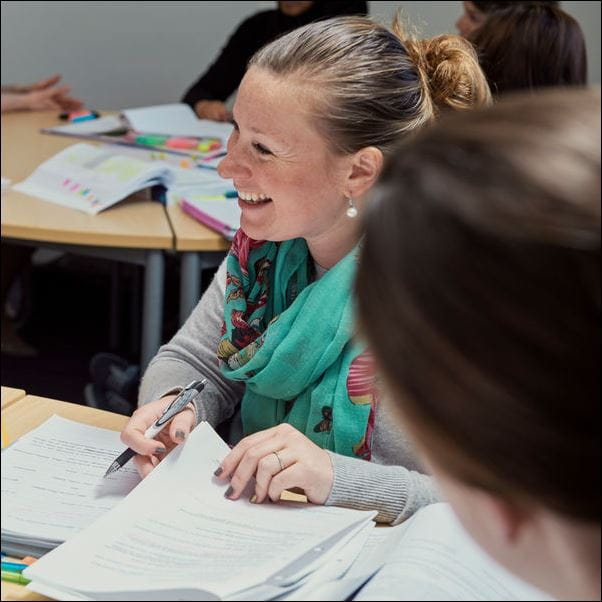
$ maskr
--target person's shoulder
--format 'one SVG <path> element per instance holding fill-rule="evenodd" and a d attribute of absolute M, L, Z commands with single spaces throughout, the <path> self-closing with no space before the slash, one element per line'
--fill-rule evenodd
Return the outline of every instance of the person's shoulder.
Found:
<path fill-rule="evenodd" d="M 275 21 L 278 17 L 279 11 L 274 9 L 263 11 L 255 13 L 244 20 L 240 23 L 239 29 L 256 27 L 268 23 Z"/>
<path fill-rule="evenodd" d="M 239 26 L 233 36 L 234 41 L 238 44 L 243 45 L 247 48 L 251 55 L 262 46 L 273 39 L 288 28 L 282 24 L 279 10 L 266 10 L 254 14 L 245 19 Z"/>

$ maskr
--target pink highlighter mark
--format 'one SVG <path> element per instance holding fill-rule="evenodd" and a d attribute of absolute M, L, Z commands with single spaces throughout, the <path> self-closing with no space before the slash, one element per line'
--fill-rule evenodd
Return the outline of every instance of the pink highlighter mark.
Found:
<path fill-rule="evenodd" d="M 71 181 L 69 178 L 65 178 L 62 183 L 62 185 L 66 187 L 67 186 L 68 186 Z"/>
<path fill-rule="evenodd" d="M 70 190 L 70 191 L 74 192 L 79 188 L 79 184 L 75 183 L 69 188 Z"/>

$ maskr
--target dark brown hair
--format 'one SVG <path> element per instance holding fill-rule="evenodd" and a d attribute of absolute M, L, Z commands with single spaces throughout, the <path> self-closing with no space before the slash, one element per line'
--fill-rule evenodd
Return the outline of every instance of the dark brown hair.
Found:
<path fill-rule="evenodd" d="M 512 0 L 500 1 L 478 0 L 472 0 L 472 2 L 482 13 L 491 14 L 504 9 L 520 5 L 534 5 L 539 4 L 553 6 L 558 6 L 560 2 L 552 0 L 547 1 L 543 0 L 538 1 L 532 0 Z"/>
<path fill-rule="evenodd" d="M 600 520 L 600 93 L 592 90 L 564 90 L 508 98 L 489 109 L 448 116 L 399 147 L 386 167 L 368 213 L 356 287 L 361 323 L 396 402 L 418 442 L 436 465 L 466 483 L 583 520 Z"/>
<path fill-rule="evenodd" d="M 296 79 L 313 93 L 307 96 L 313 101 L 312 112 L 318 128 L 322 130 L 336 152 L 343 154 L 353 153 L 366 146 L 377 146 L 385 154 L 389 153 L 400 137 L 431 121 L 444 109 L 470 109 L 490 103 L 490 91 L 474 50 L 469 42 L 455 35 L 443 35 L 429 40 L 417 41 L 404 34 L 400 21 L 396 20 L 391 30 L 364 17 L 340 17 L 309 24 L 292 31 L 259 50 L 250 61 L 249 66 L 266 70 L 275 75 Z"/>
<path fill-rule="evenodd" d="M 548 3 L 519 4 L 494 13 L 471 35 L 471 41 L 475 44 L 481 65 L 494 95 L 517 90 L 556 86 L 586 85 L 587 81 L 587 62 L 585 41 L 581 28 L 575 19 L 559 8 Z"/>

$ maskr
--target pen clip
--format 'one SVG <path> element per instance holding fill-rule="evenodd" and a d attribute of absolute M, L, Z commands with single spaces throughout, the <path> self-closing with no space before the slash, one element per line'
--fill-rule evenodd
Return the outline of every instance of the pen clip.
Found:
<path fill-rule="evenodd" d="M 159 427 L 165 424 L 185 408 L 192 399 L 202 391 L 207 381 L 204 379 L 201 381 L 193 381 L 186 386 L 174 399 L 157 420 L 154 426 Z"/>

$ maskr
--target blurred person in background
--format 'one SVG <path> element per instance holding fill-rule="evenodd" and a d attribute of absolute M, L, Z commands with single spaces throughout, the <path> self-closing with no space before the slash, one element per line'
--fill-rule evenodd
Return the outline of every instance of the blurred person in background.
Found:
<path fill-rule="evenodd" d="M 182 100 L 194 109 L 198 117 L 220 121 L 228 121 L 232 119 L 231 111 L 226 107 L 225 102 L 237 89 L 246 71 L 248 61 L 261 47 L 283 34 L 311 22 L 337 16 L 350 15 L 368 15 L 368 3 L 364 1 L 349 0 L 347 1 L 278 1 L 277 8 L 257 13 L 243 21 L 229 39 L 214 62 L 187 91 Z"/>

